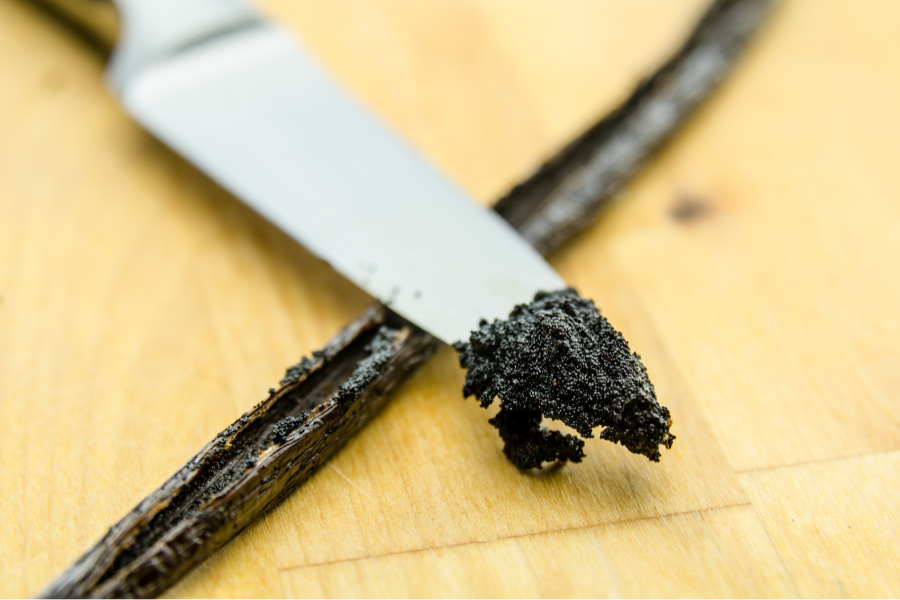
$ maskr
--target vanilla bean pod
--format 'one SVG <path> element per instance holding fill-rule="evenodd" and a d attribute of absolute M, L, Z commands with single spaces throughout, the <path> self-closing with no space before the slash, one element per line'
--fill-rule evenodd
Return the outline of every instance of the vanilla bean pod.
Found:
<path fill-rule="evenodd" d="M 111 529 L 107 534 L 40 594 L 46 597 L 152 597 L 161 593 L 305 481 L 383 406 L 392 390 L 408 378 L 439 347 L 437 340 L 376 302 L 320 350 L 291 369 L 276 391 L 222 432 Z M 611 202 L 622 186 L 677 129 L 723 77 L 771 6 L 769 0 L 716 0 L 678 53 L 643 83 L 620 107 L 587 131 L 496 204 L 495 209 L 545 255 L 590 222 Z"/>

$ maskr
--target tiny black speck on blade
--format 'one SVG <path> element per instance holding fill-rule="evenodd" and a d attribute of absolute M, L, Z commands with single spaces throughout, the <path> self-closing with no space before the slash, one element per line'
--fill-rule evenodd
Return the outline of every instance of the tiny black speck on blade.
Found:
<path fill-rule="evenodd" d="M 586 438 L 593 437 L 593 429 L 602 425 L 600 438 L 621 444 L 634 453 L 643 455 L 656 462 L 660 459 L 659 445 L 670 449 L 675 438 L 670 432 L 671 420 L 669 410 L 658 403 L 654 388 L 638 355 L 632 352 L 621 334 L 612 327 L 590 300 L 581 298 L 574 289 L 539 293 L 531 304 L 516 306 L 507 320 L 483 321 L 467 342 L 458 342 L 454 346 L 460 354 L 460 365 L 467 370 L 463 393 L 465 397 L 476 396 L 484 408 L 500 398 L 500 412 L 489 422 L 496 427 L 505 443 L 504 454 L 520 469 L 541 468 L 542 463 L 556 460 L 578 462 L 584 457 L 584 442 L 576 437 L 540 427 L 541 417 L 559 420 Z"/>

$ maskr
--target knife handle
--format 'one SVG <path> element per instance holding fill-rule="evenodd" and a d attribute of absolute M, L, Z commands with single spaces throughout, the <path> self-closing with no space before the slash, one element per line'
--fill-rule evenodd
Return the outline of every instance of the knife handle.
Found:
<path fill-rule="evenodd" d="M 119 13 L 111 0 L 38 0 L 38 4 L 47 9 L 88 38 L 103 51 L 107 53 L 111 52 L 119 35 L 120 29 Z"/>

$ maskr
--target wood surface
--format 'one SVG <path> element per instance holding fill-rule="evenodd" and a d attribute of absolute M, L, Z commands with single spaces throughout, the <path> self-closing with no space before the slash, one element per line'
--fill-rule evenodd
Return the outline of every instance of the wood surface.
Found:
<path fill-rule="evenodd" d="M 894 32 L 900 6 L 889 1 L 799 0 L 784 2 L 724 87 L 607 216 L 550 257 L 564 278 L 596 302 L 644 359 L 661 399 L 672 411 L 678 440 L 659 465 L 597 440 L 588 442 L 586 463 L 525 475 L 507 463 L 482 408 L 459 397 L 463 377 L 450 348 L 441 349 L 368 427 L 300 490 L 171 590 L 171 596 L 558 596 L 883 596 L 900 594 L 900 483 L 900 255 L 897 150 L 900 145 L 900 40 Z M 0 10 L 0 429 L 0 593 L 13 597 L 35 593 L 216 433 L 265 396 L 287 366 L 323 343 L 365 306 L 369 298 L 225 194 L 127 119 L 101 86 L 101 59 L 92 49 L 23 0 L 1 0 Z M 484 204 L 610 107 L 678 42 L 703 3 L 415 0 L 265 1 L 269 14 L 299 32 L 339 77 Z"/>
<path fill-rule="evenodd" d="M 278 388 L 269 390 L 269 397 L 226 428 L 111 528 L 98 542 L 40 592 L 39 597 L 157 597 L 303 484 L 377 414 L 391 397 L 438 349 L 440 342 L 375 302 L 310 358 L 290 368 Z M 615 108 L 556 153 L 491 207 L 544 255 L 592 223 L 613 205 L 624 185 L 646 166 L 724 79 L 770 11 L 771 0 L 716 0 L 704 13 L 684 44 Z M 666 423 L 666 439 L 657 439 L 650 459 L 659 461 L 658 445 L 671 449 L 670 412 L 659 408 Z M 504 455 L 510 458 L 509 434 L 501 428 Z M 608 428 L 601 431 L 600 440 L 617 441 Z M 508 414 L 503 403 L 491 423 Z M 462 392 L 468 397 L 469 374 Z M 584 457 L 580 440 L 577 463 Z M 406 236 L 407 232 L 399 228 L 393 235 Z M 622 441 L 634 453 L 635 447 Z"/>

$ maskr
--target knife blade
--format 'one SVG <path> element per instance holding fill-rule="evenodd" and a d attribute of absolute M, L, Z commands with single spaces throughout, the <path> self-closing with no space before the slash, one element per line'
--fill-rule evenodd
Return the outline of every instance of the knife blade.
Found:
<path fill-rule="evenodd" d="M 530 301 L 538 291 L 566 287 L 546 261 L 499 216 L 480 207 L 339 85 L 295 36 L 263 20 L 239 0 L 116 0 L 124 26 L 107 79 L 132 117 L 247 204 L 377 299 L 444 342 L 464 341 L 481 320 L 504 319 L 515 305 Z"/>

